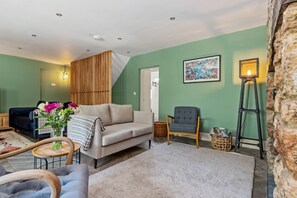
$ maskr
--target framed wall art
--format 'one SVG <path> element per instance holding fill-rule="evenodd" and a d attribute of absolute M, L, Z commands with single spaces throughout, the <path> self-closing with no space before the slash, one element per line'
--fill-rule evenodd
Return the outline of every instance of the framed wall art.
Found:
<path fill-rule="evenodd" d="M 221 56 L 219 55 L 214 55 L 216 56 L 212 56 L 199 58 L 188 60 L 183 61 L 183 75 L 184 73 L 183 82 L 185 83 L 206 82 L 211 82 L 220 81 L 221 77 Z"/>

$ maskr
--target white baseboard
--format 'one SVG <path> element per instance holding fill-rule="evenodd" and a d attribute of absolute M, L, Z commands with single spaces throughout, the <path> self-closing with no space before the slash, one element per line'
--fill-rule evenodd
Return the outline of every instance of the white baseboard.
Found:
<path fill-rule="evenodd" d="M 209 141 L 209 142 L 211 141 L 211 137 L 209 133 L 201 132 L 200 133 L 200 139 L 204 141 Z M 241 144 L 242 147 L 247 148 L 255 149 L 259 150 L 259 147 L 255 145 Z M 259 142 L 255 140 L 251 140 L 243 139 L 240 141 L 248 143 L 256 144 Z M 265 152 L 266 150 L 266 141 L 263 141 L 263 148 Z M 232 142 L 233 147 L 235 144 L 235 138 L 233 135 Z"/>

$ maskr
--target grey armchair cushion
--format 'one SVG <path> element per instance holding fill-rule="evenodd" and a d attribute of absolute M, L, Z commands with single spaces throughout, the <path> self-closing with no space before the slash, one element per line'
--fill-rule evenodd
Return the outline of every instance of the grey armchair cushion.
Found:
<path fill-rule="evenodd" d="M 197 125 L 198 109 L 197 107 L 175 107 L 174 114 L 174 123 L 183 124 L 190 124 Z"/>
<path fill-rule="evenodd" d="M 197 121 L 198 113 L 199 115 L 198 108 L 196 107 L 185 107 L 179 106 L 181 107 L 175 107 L 174 114 L 174 123 L 170 124 L 170 131 L 175 132 L 184 132 L 195 133 L 196 131 Z"/>
<path fill-rule="evenodd" d="M 60 197 L 65 198 L 88 198 L 88 177 L 89 179 L 88 170 L 88 166 L 85 164 L 78 164 L 74 165 L 65 166 L 51 171 L 58 176 L 61 184 L 61 193 Z M 4 185 L 0 185 L 0 197 L 2 198 L 10 197 L 33 198 L 49 198 L 51 194 L 49 186 L 44 182 L 40 180 L 27 180 L 25 181 L 20 181 L 16 182 L 8 183 Z"/>
<path fill-rule="evenodd" d="M 173 132 L 181 132 L 196 133 L 196 125 L 188 124 L 180 124 L 172 123 L 170 126 L 170 131 Z"/>

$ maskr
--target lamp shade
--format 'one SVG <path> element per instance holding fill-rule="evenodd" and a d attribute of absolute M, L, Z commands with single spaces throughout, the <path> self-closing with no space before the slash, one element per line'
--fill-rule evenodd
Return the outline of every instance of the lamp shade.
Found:
<path fill-rule="evenodd" d="M 254 78 L 259 77 L 259 58 L 253 58 L 255 59 L 251 59 L 241 60 L 239 62 L 239 77 L 242 78 Z"/>

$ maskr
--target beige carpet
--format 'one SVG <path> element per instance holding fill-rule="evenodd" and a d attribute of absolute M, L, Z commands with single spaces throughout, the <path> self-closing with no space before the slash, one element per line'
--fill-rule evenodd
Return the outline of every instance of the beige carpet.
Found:
<path fill-rule="evenodd" d="M 90 176 L 89 185 L 89 197 L 131 198 L 144 197 L 162 197 L 178 198 L 182 197 L 209 198 L 250 198 L 252 195 L 254 168 L 255 163 L 254 158 L 238 154 L 221 152 L 209 149 L 203 148 L 196 149 L 195 146 L 185 144 L 175 143 L 168 145 L 165 143 L 155 147 L 150 150 Z"/>
<path fill-rule="evenodd" d="M 7 171 L 17 171 L 26 169 L 28 167 L 32 169 L 33 167 L 33 158 L 31 152 L 32 151 L 29 151 L 6 159 L 0 160 L 0 165 L 4 167 Z M 0 144 L 0 150 L 4 148 L 6 146 L 11 145 L 22 148 L 29 145 L 33 144 L 33 142 L 13 131 L 1 131 L 0 134 L 0 138 L 4 138 Z"/>
<path fill-rule="evenodd" d="M 13 150 L 18 148 L 22 148 L 32 144 L 33 143 L 29 140 L 20 135 L 13 131 L 4 131 L 0 132 L 0 154 L 2 153 L 1 151 L 6 151 Z M 12 149 L 9 149 L 10 148 Z"/>

